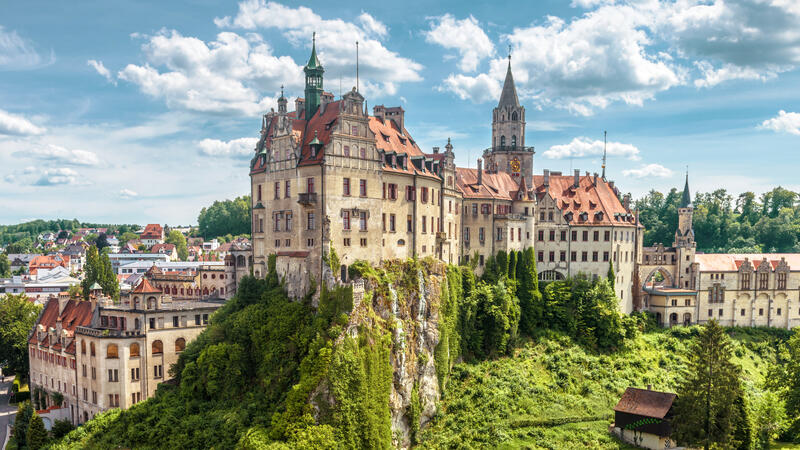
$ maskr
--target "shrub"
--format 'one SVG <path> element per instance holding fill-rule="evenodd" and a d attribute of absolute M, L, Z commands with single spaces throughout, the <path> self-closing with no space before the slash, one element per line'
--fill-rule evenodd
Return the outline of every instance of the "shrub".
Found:
<path fill-rule="evenodd" d="M 68 419 L 62 420 L 56 420 L 53 425 L 51 432 L 52 432 L 54 438 L 59 439 L 66 435 L 74 429 L 74 427 Z"/>
<path fill-rule="evenodd" d="M 48 438 L 48 434 L 42 419 L 38 414 L 34 412 L 30 420 L 27 431 L 26 442 L 27 449 L 34 450 L 38 450 L 46 445 Z"/>

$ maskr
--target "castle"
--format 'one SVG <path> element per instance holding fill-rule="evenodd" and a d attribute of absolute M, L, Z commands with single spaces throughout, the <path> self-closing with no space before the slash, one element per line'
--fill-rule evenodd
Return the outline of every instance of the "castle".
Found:
<path fill-rule="evenodd" d="M 492 141 L 475 168 L 456 167 L 452 142 L 424 153 L 405 126 L 403 107 L 374 106 L 370 115 L 366 100 L 355 87 L 337 100 L 323 89 L 324 69 L 317 56 L 315 42 L 305 68 L 305 98 L 296 98 L 293 111 L 288 111 L 288 99 L 281 93 L 277 109 L 263 116 L 261 134 L 251 165 L 253 274 L 264 276 L 269 255 L 274 254 L 279 275 L 285 278 L 290 295 L 301 296 L 318 280 L 348 279 L 347 267 L 358 259 L 377 264 L 385 259 L 433 256 L 449 263 L 467 262 L 476 257 L 480 271 L 488 257 L 498 252 L 535 247 L 540 280 L 550 281 L 580 274 L 593 278 L 606 276 L 611 263 L 617 275 L 616 284 L 623 312 L 633 310 L 633 275 L 641 246 L 643 229 L 630 207 L 629 197 L 621 201 L 614 183 L 597 174 L 548 172 L 533 176 L 534 147 L 526 145 L 525 108 L 519 103 L 510 61 L 499 102 L 492 112 Z M 335 275 L 329 268 L 333 253 L 340 257 Z"/>

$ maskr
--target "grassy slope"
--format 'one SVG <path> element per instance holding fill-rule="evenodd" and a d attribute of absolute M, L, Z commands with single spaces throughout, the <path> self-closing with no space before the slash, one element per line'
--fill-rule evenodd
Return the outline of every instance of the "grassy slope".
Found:
<path fill-rule="evenodd" d="M 554 334 L 521 346 L 513 357 L 475 363 L 462 363 L 455 367 L 438 415 L 432 424 L 423 433 L 422 445 L 428 448 L 474 448 L 489 447 L 512 448 L 630 448 L 609 436 L 607 429 L 613 418 L 613 408 L 627 386 L 645 387 L 650 384 L 657 390 L 674 391 L 685 365 L 685 351 L 696 328 L 654 332 L 640 336 L 624 351 L 606 355 L 592 354 L 573 344 L 569 338 Z M 736 362 L 742 364 L 747 390 L 757 390 L 763 381 L 768 362 L 774 355 L 773 335 L 762 331 L 733 330 Z"/>

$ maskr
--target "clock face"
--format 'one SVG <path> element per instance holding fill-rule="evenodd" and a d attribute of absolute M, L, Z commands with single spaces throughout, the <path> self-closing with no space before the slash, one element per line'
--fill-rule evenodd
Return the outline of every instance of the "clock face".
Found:
<path fill-rule="evenodd" d="M 510 167 L 512 171 L 513 172 L 517 173 L 519 172 L 521 167 L 520 162 L 518 159 L 515 159 L 510 162 Z"/>

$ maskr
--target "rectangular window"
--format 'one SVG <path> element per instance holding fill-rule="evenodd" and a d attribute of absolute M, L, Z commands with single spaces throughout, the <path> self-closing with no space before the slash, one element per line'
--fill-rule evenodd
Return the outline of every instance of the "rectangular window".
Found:
<path fill-rule="evenodd" d="M 560 251 L 559 260 L 559 261 L 564 262 L 566 261 L 566 251 Z"/>
<path fill-rule="evenodd" d="M 782 312 L 781 308 L 777 308 L 776 310 L 776 314 L 779 316 L 780 316 Z"/>
<path fill-rule="evenodd" d="M 571 240 L 573 241 L 577 241 L 577 231 L 575 230 L 574 229 L 571 233 Z"/>
<path fill-rule="evenodd" d="M 161 378 L 163 375 L 163 366 L 161 365 L 155 365 L 154 368 L 154 378 Z"/>
<path fill-rule="evenodd" d="M 478 214 L 478 205 L 477 203 L 473 203 L 472 206 L 472 214 L 473 216 L 477 216 Z"/>
<path fill-rule="evenodd" d="M 713 311 L 712 309 L 708 309 L 708 317 L 713 317 Z"/>
<path fill-rule="evenodd" d="M 483 227 L 480 227 L 479 230 L 479 240 L 482 244 L 485 240 L 485 231 Z"/>
<path fill-rule="evenodd" d="M 351 134 L 354 136 L 358 136 L 358 134 L 359 130 L 357 125 L 352 125 L 351 128 Z"/>
<path fill-rule="evenodd" d="M 351 243 L 351 242 L 350 238 L 344 238 L 343 241 L 343 246 L 345 247 L 349 247 Z"/>
<path fill-rule="evenodd" d="M 173 316 L 172 318 L 173 323 L 173 327 L 178 327 L 179 325 L 179 316 Z"/>
<path fill-rule="evenodd" d="M 785 272 L 781 272 L 777 274 L 777 288 L 781 290 L 785 290 L 786 288 L 786 274 Z"/>
<path fill-rule="evenodd" d="M 386 230 L 386 213 L 382 213 L 382 231 L 385 232 Z"/>
<path fill-rule="evenodd" d="M 395 214 L 390 214 L 389 219 L 390 232 L 395 232 L 396 230 L 396 218 Z"/>
<path fill-rule="evenodd" d="M 366 150 L 363 146 L 361 149 L 360 147 L 360 155 L 361 159 L 366 159 Z"/>
<path fill-rule="evenodd" d="M 481 207 L 481 213 L 485 215 L 486 215 L 490 214 L 491 210 L 491 205 L 489 204 L 482 204 Z"/>
<path fill-rule="evenodd" d="M 584 230 L 582 233 L 582 239 L 584 242 L 588 241 L 588 231 Z"/>
<path fill-rule="evenodd" d="M 285 198 L 289 198 L 291 197 L 291 193 L 290 180 L 286 180 L 285 183 Z"/>
<path fill-rule="evenodd" d="M 366 211 L 361 211 L 359 214 L 359 226 L 361 231 L 367 231 L 367 215 Z"/>
<path fill-rule="evenodd" d="M 549 241 L 555 241 L 555 230 L 550 230 L 549 235 Z"/>
<path fill-rule="evenodd" d="M 503 230 L 501 227 L 497 227 L 496 230 L 496 241 L 502 241 L 503 239 Z"/>
<path fill-rule="evenodd" d="M 570 261 L 575 262 L 577 261 L 577 253 L 576 251 L 572 251 L 570 255 Z"/>
<path fill-rule="evenodd" d="M 155 318 L 150 318 L 149 321 L 149 328 L 151 329 L 155 329 L 156 327 L 156 323 Z"/>
<path fill-rule="evenodd" d="M 469 242 L 470 240 L 470 229 L 465 227 L 463 237 L 464 235 L 464 240 L 465 242 Z"/>
<path fill-rule="evenodd" d="M 759 273 L 759 289 L 768 289 L 768 281 L 769 273 Z"/>
<path fill-rule="evenodd" d="M 141 369 L 137 368 L 131 368 L 131 380 L 134 381 L 138 381 L 140 372 L 138 371 Z"/>
<path fill-rule="evenodd" d="M 280 197 L 280 184 L 279 182 L 275 182 L 274 185 L 274 197 L 275 199 L 279 199 Z"/>
<path fill-rule="evenodd" d="M 343 178 L 343 195 L 346 196 L 350 196 L 350 179 L 348 178 Z"/>
<path fill-rule="evenodd" d="M 750 288 L 750 274 L 748 273 L 743 273 L 741 276 L 741 289 L 744 290 L 749 290 Z"/>
<path fill-rule="evenodd" d="M 310 230 L 314 230 L 315 228 L 315 217 L 314 213 L 310 212 L 308 213 L 307 214 L 307 229 Z"/>
<path fill-rule="evenodd" d="M 201 319 L 199 314 L 198 314 L 196 315 L 195 316 L 195 325 L 200 325 L 201 323 Z"/>
<path fill-rule="evenodd" d="M 544 241 L 544 230 L 539 230 L 537 234 L 539 235 L 537 237 L 539 241 Z"/>
<path fill-rule="evenodd" d="M 360 241 L 360 246 L 362 247 L 366 247 L 367 245 L 367 239 L 365 238 L 361 238 Z"/>
<path fill-rule="evenodd" d="M 608 242 L 609 240 L 610 242 L 610 231 L 604 231 L 604 241 Z"/>
<path fill-rule="evenodd" d="M 350 230 L 350 211 L 344 211 L 342 212 L 343 222 L 343 229 L 346 230 Z"/>
<path fill-rule="evenodd" d="M 262 186 L 259 184 L 257 187 L 257 201 L 262 201 Z"/>
<path fill-rule="evenodd" d="M 422 233 L 426 233 L 427 231 L 427 223 L 426 216 L 422 216 L 422 222 L 421 220 L 422 226 Z"/>
<path fill-rule="evenodd" d="M 608 262 L 609 260 L 609 252 L 605 251 L 603 254 L 603 260 L 604 262 Z"/>
<path fill-rule="evenodd" d="M 593 241 L 595 241 L 595 242 L 599 240 L 599 231 L 594 231 L 593 234 Z"/>
<path fill-rule="evenodd" d="M 206 325 L 208 324 L 208 314 L 203 314 L 203 324 Z"/>
<path fill-rule="evenodd" d="M 421 202 L 423 203 L 427 203 L 428 201 L 428 188 L 426 187 L 421 187 Z"/>
<path fill-rule="evenodd" d="M 759 308 L 759 316 L 763 316 L 764 311 L 763 308 Z"/>
<path fill-rule="evenodd" d="M 313 177 L 309 177 L 308 179 L 307 177 L 307 193 L 315 193 L 315 188 L 314 179 Z"/>
<path fill-rule="evenodd" d="M 388 195 L 390 200 L 396 200 L 397 198 L 397 184 L 390 183 L 389 185 L 388 183 L 388 191 L 389 189 Z"/>
<path fill-rule="evenodd" d="M 359 184 L 359 193 L 360 197 L 366 197 L 367 195 L 367 180 L 365 179 L 360 179 Z"/>
<path fill-rule="evenodd" d="M 343 153 L 345 157 L 349 157 L 350 155 L 350 147 L 346 145 L 343 148 Z"/>
<path fill-rule="evenodd" d="M 539 262 L 543 262 L 544 260 L 544 252 L 542 251 L 538 251 L 537 254 L 537 261 Z"/>
<path fill-rule="evenodd" d="M 581 255 L 581 261 L 583 262 L 587 262 L 588 260 L 588 252 L 584 251 Z"/>
<path fill-rule="evenodd" d="M 87 388 L 83 388 L 83 399 L 84 401 L 88 401 L 88 390 Z"/>
<path fill-rule="evenodd" d="M 413 232 L 413 219 L 412 215 L 408 215 L 407 218 L 407 232 Z"/>
<path fill-rule="evenodd" d="M 93 404 L 97 404 L 97 393 L 96 391 L 92 391 L 92 402 Z"/>
<path fill-rule="evenodd" d="M 554 251 L 550 251 L 549 254 L 549 262 L 555 262 L 555 253 Z"/>
<path fill-rule="evenodd" d="M 595 250 L 592 254 L 592 260 L 593 262 L 597 262 L 598 260 L 598 252 L 596 251 Z"/>

